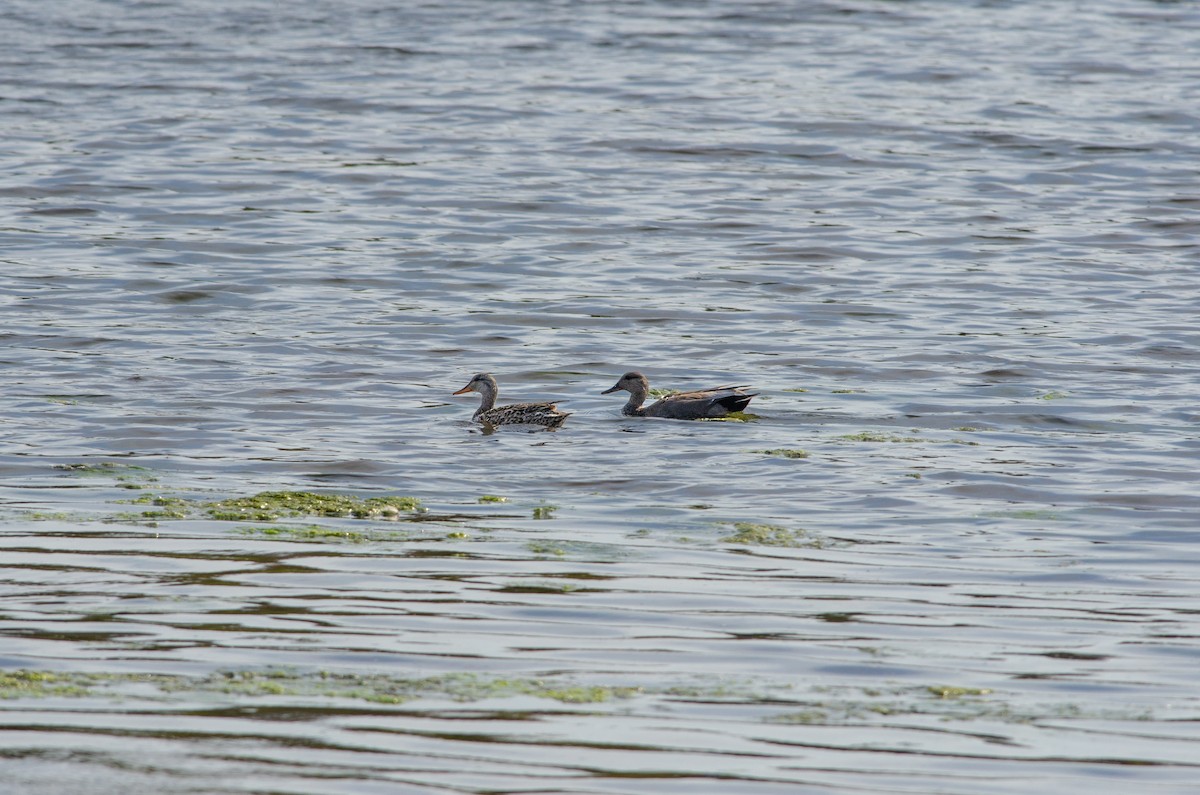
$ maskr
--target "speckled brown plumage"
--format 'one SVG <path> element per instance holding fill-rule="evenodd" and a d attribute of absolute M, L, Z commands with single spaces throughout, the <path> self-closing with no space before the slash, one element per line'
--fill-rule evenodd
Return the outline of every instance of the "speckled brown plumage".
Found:
<path fill-rule="evenodd" d="M 498 386 L 494 378 L 488 373 L 478 373 L 461 389 L 452 394 L 459 395 L 474 391 L 481 393 L 481 402 L 472 419 L 491 426 L 506 425 L 537 425 L 552 428 L 559 427 L 570 414 L 558 410 L 555 402 L 513 404 L 495 407 L 495 403 L 499 392 Z"/>

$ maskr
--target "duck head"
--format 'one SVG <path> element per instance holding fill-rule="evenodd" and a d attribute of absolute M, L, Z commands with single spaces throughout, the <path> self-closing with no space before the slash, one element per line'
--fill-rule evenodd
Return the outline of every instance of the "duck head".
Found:
<path fill-rule="evenodd" d="M 495 394 L 498 390 L 495 379 L 489 373 L 476 373 L 464 387 L 452 393 L 452 395 L 460 395 L 472 392 L 488 393 Z"/>
<path fill-rule="evenodd" d="M 629 391 L 632 395 L 640 392 L 643 396 L 649 391 L 648 382 L 644 375 L 636 371 L 630 371 L 621 376 L 619 380 L 610 388 L 604 391 L 600 394 L 607 394 L 621 390 Z"/>

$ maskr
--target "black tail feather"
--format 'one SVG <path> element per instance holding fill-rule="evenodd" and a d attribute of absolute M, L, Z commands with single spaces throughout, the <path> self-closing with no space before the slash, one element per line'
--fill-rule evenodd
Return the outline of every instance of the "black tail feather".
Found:
<path fill-rule="evenodd" d="M 744 410 L 754 396 L 755 398 L 758 394 L 733 394 L 718 398 L 716 402 L 730 412 L 739 412 Z"/>

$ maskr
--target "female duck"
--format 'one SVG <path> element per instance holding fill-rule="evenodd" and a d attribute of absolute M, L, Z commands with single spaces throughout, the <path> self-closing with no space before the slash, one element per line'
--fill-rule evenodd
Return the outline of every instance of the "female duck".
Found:
<path fill-rule="evenodd" d="M 480 405 L 472 418 L 489 426 L 520 424 L 538 425 L 552 428 L 560 426 L 569 414 L 558 411 L 555 402 L 510 404 L 505 406 L 495 407 L 499 389 L 495 380 L 489 373 L 478 373 L 461 389 L 451 394 L 460 395 L 470 392 L 479 392 L 482 397 Z"/>
<path fill-rule="evenodd" d="M 757 393 L 744 393 L 745 386 L 722 386 L 709 389 L 671 394 L 644 408 L 642 406 L 649 391 L 648 381 L 640 372 L 632 371 L 623 375 L 614 386 L 600 394 L 607 394 L 620 390 L 627 390 L 631 396 L 621 411 L 624 415 L 689 420 L 724 417 L 731 412 L 742 411 Z"/>

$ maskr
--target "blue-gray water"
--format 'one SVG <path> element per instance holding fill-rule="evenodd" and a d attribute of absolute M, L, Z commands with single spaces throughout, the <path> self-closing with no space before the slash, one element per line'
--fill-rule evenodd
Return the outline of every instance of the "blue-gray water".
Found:
<path fill-rule="evenodd" d="M 399 793 L 868 793 L 1193 792 L 1200 775 L 1200 290 L 1200 9 L 1195 2 L 484 2 L 13 2 L 0 7 L 0 395 L 0 789 L 7 793 L 282 793 L 312 795 Z M 139 520 L 152 499 L 221 500 L 271 490 L 420 497 L 425 510 L 393 520 L 308 518 L 256 524 L 202 518 Z M 686 423 L 621 418 L 621 397 L 597 395 L 633 367 L 663 388 L 752 383 L 754 422 Z M 506 400 L 559 399 L 572 416 L 557 433 L 481 432 L 468 421 L 478 399 L 448 397 L 479 369 L 496 374 Z"/>

